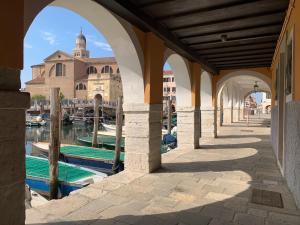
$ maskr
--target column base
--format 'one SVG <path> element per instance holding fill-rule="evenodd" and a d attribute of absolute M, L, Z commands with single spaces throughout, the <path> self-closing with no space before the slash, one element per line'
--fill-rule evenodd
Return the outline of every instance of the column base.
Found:
<path fill-rule="evenodd" d="M 161 167 L 161 153 L 160 153 L 162 129 L 162 104 L 153 104 L 149 105 L 145 104 L 124 104 L 125 124 L 126 133 L 125 150 L 125 170 L 133 171 L 136 172 L 149 173 Z"/>
<path fill-rule="evenodd" d="M 200 119 L 200 110 L 193 107 L 177 107 L 177 135 L 178 147 L 181 148 L 185 148 L 194 149 L 199 148 L 200 128 L 201 130 Z"/>
<path fill-rule="evenodd" d="M 227 125 L 232 123 L 232 108 L 223 108 L 223 121 L 222 125 Z"/>
<path fill-rule="evenodd" d="M 216 131 L 216 124 L 215 119 L 217 111 L 212 107 L 201 107 L 201 138 L 214 138 L 217 136 Z"/>

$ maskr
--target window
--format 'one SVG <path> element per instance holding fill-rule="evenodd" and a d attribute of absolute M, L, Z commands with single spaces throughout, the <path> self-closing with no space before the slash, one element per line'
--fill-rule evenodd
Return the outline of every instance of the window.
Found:
<path fill-rule="evenodd" d="M 121 73 L 120 72 L 119 68 L 117 68 L 117 74 Z"/>
<path fill-rule="evenodd" d="M 93 66 L 91 66 L 87 68 L 87 72 L 88 76 L 90 74 L 96 74 L 97 73 L 97 69 Z"/>
<path fill-rule="evenodd" d="M 77 84 L 75 89 L 78 90 L 86 90 L 86 85 L 81 83 L 80 83 L 78 84 Z"/>
<path fill-rule="evenodd" d="M 101 71 L 101 73 L 108 73 L 112 74 L 113 72 L 112 68 L 110 68 L 112 67 L 107 65 L 103 67 Z"/>
<path fill-rule="evenodd" d="M 172 82 L 176 81 L 175 80 L 173 76 L 172 78 Z"/>
<path fill-rule="evenodd" d="M 56 76 L 63 76 L 63 64 L 61 63 L 57 63 L 56 66 Z"/>
<path fill-rule="evenodd" d="M 172 87 L 172 92 L 176 92 L 176 87 Z"/>
<path fill-rule="evenodd" d="M 167 88 L 167 92 L 170 92 L 170 88 L 168 86 Z"/>
<path fill-rule="evenodd" d="M 163 88 L 163 91 L 166 92 L 166 88 Z"/>

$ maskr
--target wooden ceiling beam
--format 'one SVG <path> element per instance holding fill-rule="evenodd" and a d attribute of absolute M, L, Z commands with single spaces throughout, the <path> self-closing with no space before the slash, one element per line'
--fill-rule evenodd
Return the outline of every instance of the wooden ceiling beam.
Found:
<path fill-rule="evenodd" d="M 247 29 L 242 29 L 234 31 L 228 32 L 218 32 L 213 34 L 197 36 L 179 39 L 189 45 L 191 44 L 204 42 L 211 41 L 221 41 L 221 35 L 225 35 L 227 36 L 227 40 L 247 38 L 253 38 L 257 36 L 261 36 L 272 35 L 280 33 L 282 26 L 282 24 L 279 24 L 275 25 L 265 26 Z"/>
<path fill-rule="evenodd" d="M 211 65 L 201 56 L 195 52 L 190 48 L 178 39 L 176 36 L 150 16 L 141 11 L 137 6 L 129 1 L 117 0 L 109 0 L 111 1 L 103 0 L 94 0 L 109 10 L 135 24 L 139 27 L 145 32 L 150 31 L 154 33 L 164 41 L 167 47 L 168 47 L 189 60 L 198 62 L 204 69 L 213 74 L 218 73 L 217 69 L 212 65 Z"/>
<path fill-rule="evenodd" d="M 229 32 L 241 29 L 247 29 L 255 27 L 270 25 L 278 24 L 282 24 L 282 20 L 283 21 L 285 16 L 285 12 L 275 12 L 277 13 L 266 14 L 259 16 L 248 17 L 239 19 L 233 19 L 225 21 L 215 22 L 209 24 L 203 25 L 196 25 L 192 27 L 179 29 L 174 29 L 172 30 L 178 37 L 183 38 L 217 33 L 218 32 Z"/>
<path fill-rule="evenodd" d="M 273 54 L 260 54 L 262 55 L 257 54 L 255 55 L 250 55 L 234 57 L 225 57 L 212 59 L 208 59 L 209 62 L 212 63 L 223 62 L 237 60 L 242 60 L 255 59 L 259 59 L 272 58 L 273 56 Z"/>
<path fill-rule="evenodd" d="M 238 52 L 220 53 L 216 53 L 218 54 L 213 53 L 205 56 L 207 60 L 211 59 L 212 58 L 229 57 L 236 56 L 245 56 L 261 54 L 265 54 L 269 53 L 272 54 L 274 53 L 274 49 L 258 49 L 256 50 L 249 50 L 245 52 Z"/>
<path fill-rule="evenodd" d="M 204 55 L 214 54 L 219 53 L 224 53 L 237 52 L 249 50 L 269 49 L 275 49 L 276 45 L 276 43 L 272 42 L 268 43 L 264 43 L 252 45 L 248 45 L 231 47 L 218 48 L 205 50 L 197 50 L 198 53 Z"/>
<path fill-rule="evenodd" d="M 215 23 L 228 20 L 245 18 L 251 16 L 259 16 L 268 13 L 283 11 L 285 11 L 288 5 L 287 1 L 263 0 L 265 1 L 257 1 L 247 2 L 236 5 L 229 7 L 223 7 L 218 9 L 214 9 L 206 11 L 192 12 L 188 12 L 184 15 L 180 16 L 180 15 L 169 16 L 164 19 L 159 20 L 167 25 L 171 30 L 177 29 L 186 28 L 194 26 L 198 24 L 202 24 Z"/>
<path fill-rule="evenodd" d="M 221 41 L 213 43 L 205 44 L 200 44 L 189 46 L 196 50 L 206 50 L 218 48 L 235 47 L 240 46 L 244 46 L 257 44 L 270 43 L 276 42 L 277 38 L 278 40 L 278 35 L 269 35 L 271 36 L 266 36 L 255 38 L 249 38 L 237 40 L 222 42 Z"/>

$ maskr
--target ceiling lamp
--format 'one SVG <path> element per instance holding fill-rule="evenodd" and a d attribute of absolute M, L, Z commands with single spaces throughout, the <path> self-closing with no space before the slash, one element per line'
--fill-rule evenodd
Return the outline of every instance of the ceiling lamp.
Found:
<path fill-rule="evenodd" d="M 222 42 L 226 42 L 228 37 L 227 36 L 226 34 L 222 34 L 221 36 L 221 40 Z"/>
<path fill-rule="evenodd" d="M 259 87 L 257 83 L 257 81 L 255 81 L 255 83 L 253 87 L 255 93 L 256 92 L 257 92 Z"/>

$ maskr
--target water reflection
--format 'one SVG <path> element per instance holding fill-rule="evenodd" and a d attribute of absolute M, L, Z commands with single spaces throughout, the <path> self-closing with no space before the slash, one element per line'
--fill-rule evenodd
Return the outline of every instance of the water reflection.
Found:
<path fill-rule="evenodd" d="M 92 134 L 93 129 L 93 125 L 83 124 L 75 124 L 71 125 L 66 125 L 62 126 L 61 131 L 61 143 L 64 144 L 79 144 L 77 143 L 77 139 L 78 137 L 87 136 L 91 136 Z M 26 127 L 26 154 L 31 154 L 32 148 L 32 142 L 49 142 L 50 138 L 50 126 L 48 125 L 49 126 L 35 127 Z"/>

